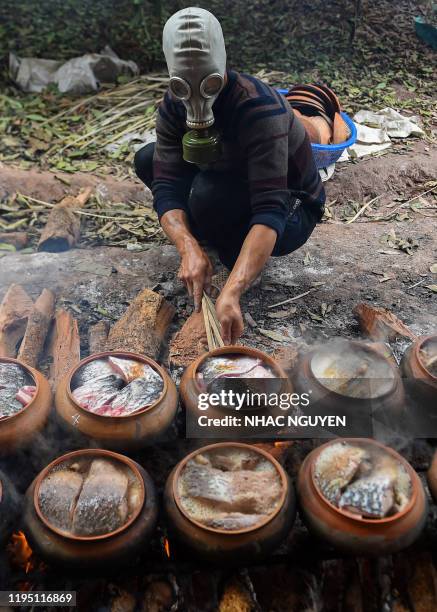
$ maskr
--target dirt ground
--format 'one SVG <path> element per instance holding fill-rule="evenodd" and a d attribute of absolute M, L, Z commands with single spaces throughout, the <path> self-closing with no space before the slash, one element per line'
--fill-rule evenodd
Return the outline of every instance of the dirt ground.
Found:
<path fill-rule="evenodd" d="M 437 306 L 435 294 L 426 286 L 435 284 L 436 278 L 429 269 L 437 258 L 437 219 L 430 199 L 423 200 L 429 209 L 418 210 L 405 207 L 405 201 L 424 191 L 435 176 L 437 154 L 426 143 L 416 142 L 412 151 L 397 150 L 380 157 L 339 165 L 333 179 L 326 184 L 329 210 L 333 215 L 317 227 L 307 244 L 297 252 L 282 258 L 271 259 L 264 273 L 261 286 L 250 290 L 241 301 L 243 310 L 249 323 L 241 341 L 271 352 L 290 341 L 310 343 L 332 336 L 352 337 L 360 333 L 351 310 L 361 300 L 389 308 L 399 316 L 419 335 L 437 330 Z M 191 311 L 192 305 L 177 277 L 178 259 L 175 249 L 169 245 L 159 245 L 144 244 L 146 250 L 139 252 L 113 247 L 78 248 L 62 254 L 39 253 L 6 255 L 1 260 L 0 299 L 11 282 L 21 282 L 32 297 L 36 297 L 44 286 L 56 291 L 59 303 L 70 309 L 79 321 L 84 351 L 88 325 L 102 318 L 114 320 L 120 316 L 129 302 L 142 287 L 149 286 L 164 294 L 178 309 L 172 332 L 179 328 Z M 69 177 L 72 184 L 67 185 L 50 172 L 29 171 L 4 166 L 0 178 L 0 192 L 5 196 L 16 191 L 52 202 L 82 186 L 93 185 L 113 201 L 127 199 L 149 201 L 151 196 L 140 183 L 134 180 L 119 181 L 77 173 Z M 344 221 L 354 213 L 353 203 L 362 204 L 377 195 L 383 196 L 352 224 Z M 386 240 L 391 234 L 413 246 L 409 254 Z M 271 308 L 275 304 L 308 291 L 307 295 L 289 304 Z M 268 332 L 277 333 L 275 339 L 269 338 Z M 404 216 L 395 215 L 397 208 Z"/>
<path fill-rule="evenodd" d="M 415 143 L 413 154 L 390 153 L 379 158 L 341 165 L 327 187 L 329 215 L 315 230 L 307 244 L 295 254 L 269 260 L 261 285 L 248 291 L 241 301 L 247 324 L 241 343 L 262 348 L 270 354 L 290 344 L 311 344 L 332 337 L 359 337 L 359 330 L 352 311 L 360 300 L 392 309 L 418 335 L 437 331 L 437 296 L 427 286 L 437 282 L 429 267 L 437 261 L 437 220 L 433 195 L 429 191 L 435 183 L 436 151 L 429 154 L 424 143 Z M 347 609 L 377 611 L 389 608 L 381 603 L 386 600 L 414 601 L 414 608 L 395 605 L 398 610 L 435 610 L 435 574 L 431 555 L 437 543 L 435 506 L 431 505 L 425 531 L 416 549 L 374 561 L 342 557 L 310 536 L 298 517 L 290 535 L 267 565 L 245 568 L 230 575 L 185 562 L 184 554 L 171 539 L 172 561 L 162 560 L 161 526 L 144 565 L 139 570 L 142 576 L 156 575 L 166 581 L 169 575 L 186 598 L 187 609 L 206 610 L 218 599 L 218 588 L 236 579 L 251 595 L 232 594 L 229 606 L 214 607 L 221 610 L 276 609 L 322 609 L 316 602 L 311 608 L 301 602 L 348 600 Z M 45 286 L 57 294 L 57 305 L 70 310 L 79 322 L 82 355 L 88 354 L 87 327 L 101 319 L 117 320 L 137 293 L 146 285 L 161 293 L 177 307 L 170 335 L 179 329 L 192 310 L 192 304 L 177 276 L 179 259 L 174 246 L 149 241 L 140 252 L 112 246 L 84 246 L 62 253 L 8 253 L 0 259 L 0 300 L 11 283 L 20 282 L 34 299 Z M 53 203 L 67 193 L 76 193 L 80 186 L 94 185 L 108 201 L 136 200 L 150 202 L 150 195 L 138 182 L 76 173 L 68 176 L 69 186 L 52 173 L 3 166 L 0 173 L 0 195 L 7 198 L 17 191 Z M 139 461 L 155 477 L 160 493 L 166 476 L 176 462 L 199 442 L 176 437 L 176 428 L 183 429 L 182 420 L 178 419 L 168 439 L 144 453 Z M 393 443 L 423 477 L 435 448 L 431 443 L 401 439 Z M 287 452 L 285 466 L 292 479 L 314 441 L 295 442 Z M 51 436 L 49 445 L 38 446 L 38 460 L 31 460 L 35 473 L 50 460 L 43 453 L 59 454 Z M 121 593 L 130 593 L 130 573 L 116 575 L 114 582 Z M 347 223 L 365 203 L 378 195 L 383 195 L 352 223 Z M 399 359 L 408 343 L 401 341 L 391 346 Z M 58 578 L 55 571 L 44 578 L 49 586 Z M 282 306 L 275 304 L 302 294 L 307 294 Z M 79 592 L 92 590 L 86 582 L 76 587 Z M 239 604 L 254 599 L 259 608 Z M 281 594 L 277 604 L 272 603 L 272 592 Z M 33 228 L 33 245 L 40 230 Z M 421 209 L 410 208 L 412 203 L 419 201 Z M 181 370 L 171 371 L 177 381 Z M 425 197 L 411 200 L 427 190 Z M 161 361 L 168 363 L 165 349 Z M 189 605 L 189 596 L 197 601 Z M 47 363 L 39 365 L 46 372 Z"/>

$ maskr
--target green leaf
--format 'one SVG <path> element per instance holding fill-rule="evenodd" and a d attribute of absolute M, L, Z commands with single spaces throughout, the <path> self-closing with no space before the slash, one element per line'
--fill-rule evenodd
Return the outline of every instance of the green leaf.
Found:
<path fill-rule="evenodd" d="M 16 247 L 14 245 L 6 243 L 0 243 L 0 250 L 3 251 L 9 251 L 14 252 L 16 251 Z"/>
<path fill-rule="evenodd" d="M 41 122 L 46 120 L 46 117 L 43 116 L 38 114 L 28 114 L 30 115 L 26 115 L 26 118 L 32 121 L 34 121 Z"/>

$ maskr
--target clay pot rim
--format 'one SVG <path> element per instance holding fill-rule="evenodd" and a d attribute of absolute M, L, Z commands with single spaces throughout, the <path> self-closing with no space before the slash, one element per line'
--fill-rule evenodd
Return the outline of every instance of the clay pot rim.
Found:
<path fill-rule="evenodd" d="M 311 458 L 310 471 L 311 482 L 320 500 L 338 515 L 356 522 L 362 524 L 374 525 L 378 526 L 397 521 L 409 512 L 416 502 L 418 495 L 418 478 L 417 474 L 408 461 L 393 449 L 377 441 L 370 438 L 336 438 L 318 447 Z M 362 518 L 344 510 L 338 508 L 327 499 L 320 490 L 315 478 L 315 464 L 323 449 L 338 442 L 343 442 L 361 445 L 371 445 L 379 447 L 388 453 L 403 465 L 409 475 L 411 484 L 411 496 L 405 508 L 401 511 L 393 515 L 379 519 Z"/>
<path fill-rule="evenodd" d="M 76 541 L 93 542 L 114 537 L 124 531 L 133 524 L 140 514 L 143 509 L 146 498 L 146 491 L 143 478 L 138 468 L 133 460 L 123 455 L 104 449 L 90 449 L 72 451 L 57 458 L 47 465 L 38 475 L 35 481 L 33 496 L 33 503 L 37 515 L 44 525 L 53 532 L 67 539 Z M 53 469 L 58 464 L 83 455 L 94 455 L 108 457 L 114 461 L 124 463 L 135 475 L 141 487 L 141 502 L 133 513 L 129 520 L 117 529 L 107 533 L 94 536 L 78 536 L 53 526 L 43 514 L 39 506 L 39 491 L 41 484 L 44 479 Z"/>
<path fill-rule="evenodd" d="M 226 345 L 228 346 L 219 347 L 208 351 L 196 359 L 193 363 L 193 373 L 192 378 L 195 389 L 197 393 L 201 393 L 202 390 L 197 380 L 197 371 L 206 359 L 216 356 L 226 354 L 236 354 L 247 355 L 260 358 L 278 374 L 277 378 L 289 380 L 287 374 L 274 358 L 259 349 L 238 345 Z"/>
<path fill-rule="evenodd" d="M 352 339 L 345 339 L 347 343 L 360 348 L 376 356 L 387 363 L 393 373 L 392 383 L 390 389 L 385 393 L 372 397 L 360 398 L 342 394 L 329 388 L 320 382 L 320 379 L 314 373 L 312 367 L 312 360 L 318 349 L 316 347 L 303 354 L 308 358 L 308 367 L 315 383 L 321 388 L 326 391 L 331 395 L 340 399 L 360 403 L 365 403 L 374 400 L 381 400 L 392 394 L 400 378 L 397 370 L 393 364 L 372 345 L 363 341 Z"/>
<path fill-rule="evenodd" d="M 181 513 L 189 522 L 206 531 L 216 534 L 222 534 L 229 537 L 255 532 L 269 523 L 279 514 L 284 505 L 288 491 L 288 479 L 285 470 L 273 456 L 265 450 L 249 444 L 229 441 L 217 443 L 205 446 L 195 450 L 190 453 L 177 464 L 172 481 L 172 492 L 174 500 L 178 509 Z M 177 487 L 180 475 L 188 462 L 190 460 L 199 453 L 209 451 L 213 449 L 231 447 L 229 446 L 247 449 L 262 455 L 273 464 L 281 480 L 281 496 L 274 511 L 263 520 L 256 524 L 255 526 L 237 530 L 232 530 L 219 529 L 207 526 L 191 518 L 182 505 Z"/>
<path fill-rule="evenodd" d="M 417 363 L 420 369 L 430 378 L 432 382 L 437 384 L 437 376 L 433 375 L 425 366 L 420 355 L 420 351 L 425 343 L 431 341 L 435 341 L 437 344 L 437 334 L 432 334 L 425 336 L 421 337 L 414 341 L 412 346 L 414 355 L 416 357 Z"/>
<path fill-rule="evenodd" d="M 67 375 L 67 379 L 66 392 L 69 399 L 75 406 L 79 410 L 92 417 L 104 420 L 106 423 L 111 421 L 120 422 L 119 419 L 134 419 L 155 408 L 162 400 L 165 396 L 168 390 L 167 372 L 156 362 L 152 359 L 146 356 L 131 352 L 119 350 L 121 351 L 104 351 L 99 353 L 95 353 L 83 359 L 71 369 Z M 140 362 L 145 363 L 150 366 L 160 374 L 164 386 L 160 395 L 153 403 L 138 410 L 131 414 L 115 416 L 97 414 L 85 408 L 78 403 L 74 397 L 71 388 L 71 382 L 73 377 L 80 367 L 94 360 L 110 356 L 127 357 Z"/>
<path fill-rule="evenodd" d="M 14 363 L 22 367 L 31 377 L 34 382 L 36 389 L 35 393 L 30 402 L 15 413 L 9 416 L 0 419 L 0 428 L 2 423 L 9 422 L 13 419 L 19 416 L 30 407 L 34 403 L 38 396 L 40 391 L 40 383 L 37 377 L 33 373 L 34 369 L 29 366 L 23 362 L 17 359 L 9 357 L 0 357 L 0 363 L 5 362 Z"/>

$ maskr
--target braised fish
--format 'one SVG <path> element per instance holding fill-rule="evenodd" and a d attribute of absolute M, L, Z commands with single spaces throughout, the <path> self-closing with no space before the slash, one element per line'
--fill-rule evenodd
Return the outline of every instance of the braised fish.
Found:
<path fill-rule="evenodd" d="M 42 513 L 49 522 L 60 529 L 70 531 L 72 526 L 73 514 L 83 483 L 83 479 L 80 474 L 72 470 L 66 469 L 51 472 L 42 482 L 39 489 L 39 505 Z"/>
<path fill-rule="evenodd" d="M 315 476 L 318 486 L 325 497 L 332 503 L 337 504 L 339 501 L 343 490 L 352 480 L 356 475 L 362 464 L 366 465 L 370 459 L 368 454 L 363 448 L 351 445 L 343 442 L 339 442 L 326 447 L 319 456 L 315 465 Z"/>
<path fill-rule="evenodd" d="M 95 459 L 92 463 L 88 474 L 85 480 L 76 505 L 73 518 L 73 532 L 78 535 L 97 535 L 111 532 L 122 526 L 126 521 L 128 514 L 128 477 L 110 461 L 103 459 Z"/>
<path fill-rule="evenodd" d="M 26 406 L 33 398 L 36 392 L 36 388 L 35 386 L 27 385 L 28 386 L 24 386 L 19 389 L 16 395 L 16 399 L 23 405 L 21 406 Z"/>
<path fill-rule="evenodd" d="M 141 362 L 125 358 L 111 357 L 108 357 L 108 362 L 114 373 L 115 373 L 122 377 L 125 382 L 128 383 L 138 378 L 143 377 L 150 379 L 156 378 L 160 378 L 159 374 L 149 365 Z"/>
<path fill-rule="evenodd" d="M 31 384 L 32 380 L 25 370 L 17 364 L 5 362 L 0 362 L 0 388 L 6 388 L 13 387 L 17 390 L 21 387 L 27 384 Z"/>
<path fill-rule="evenodd" d="M 339 508 L 343 509 L 366 518 L 383 518 L 389 513 L 393 506 L 394 502 L 394 492 L 393 488 L 394 480 L 392 476 L 382 472 L 357 480 L 347 487 L 346 491 L 342 495 L 339 502 Z"/>
<path fill-rule="evenodd" d="M 225 355 L 227 356 L 212 357 L 206 360 L 199 369 L 197 375 L 197 379 L 202 389 L 208 389 L 218 380 L 232 378 L 275 378 L 275 374 L 271 368 L 260 359 L 249 356 L 233 355 Z"/>
<path fill-rule="evenodd" d="M 18 412 L 29 403 L 33 395 L 29 395 L 30 389 L 36 389 L 34 386 L 34 381 L 24 368 L 17 364 L 0 362 L 0 420 L 12 416 Z M 25 389 L 29 392 L 26 394 L 22 391 Z"/>
<path fill-rule="evenodd" d="M 250 528 L 255 526 L 266 518 L 269 515 L 255 514 L 252 515 L 240 513 L 234 512 L 236 513 L 229 513 L 217 514 L 216 516 L 208 518 L 202 522 L 206 525 L 216 529 L 220 529 L 229 531 L 233 531 Z"/>
<path fill-rule="evenodd" d="M 75 400 L 84 408 L 92 412 L 97 412 L 105 407 L 109 405 L 120 389 L 123 383 L 122 378 L 112 373 L 90 381 L 78 387 L 72 393 Z"/>
<path fill-rule="evenodd" d="M 130 414 L 150 405 L 158 399 L 163 389 L 163 380 L 158 376 L 151 380 L 143 377 L 135 379 L 118 392 L 111 402 L 111 414 L 114 416 L 120 416 Z"/>
<path fill-rule="evenodd" d="M 72 386 L 77 387 L 82 386 L 91 381 L 98 380 L 102 378 L 104 379 L 111 375 L 117 375 L 117 374 L 106 359 L 95 359 L 81 366 L 75 374 L 72 381 Z"/>
<path fill-rule="evenodd" d="M 124 416 L 132 413 L 153 403 L 160 395 L 164 387 L 164 383 L 159 373 L 147 364 L 124 358 L 109 357 L 108 359 L 99 359 L 90 362 L 79 369 L 72 380 L 73 396 L 82 407 L 97 414 L 105 416 Z"/>

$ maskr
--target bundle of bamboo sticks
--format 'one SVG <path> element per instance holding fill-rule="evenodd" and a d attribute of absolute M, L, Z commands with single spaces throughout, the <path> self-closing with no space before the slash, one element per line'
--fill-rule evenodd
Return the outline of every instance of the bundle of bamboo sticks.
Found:
<path fill-rule="evenodd" d="M 224 343 L 220 333 L 220 323 L 218 320 L 214 304 L 209 296 L 204 291 L 202 301 L 202 308 L 209 350 L 224 346 Z"/>

